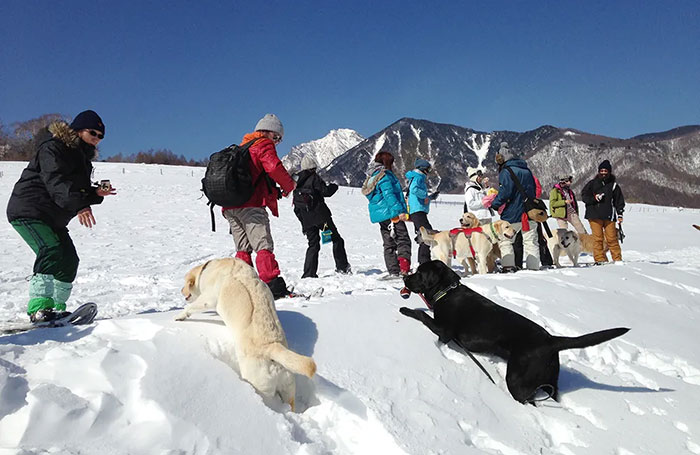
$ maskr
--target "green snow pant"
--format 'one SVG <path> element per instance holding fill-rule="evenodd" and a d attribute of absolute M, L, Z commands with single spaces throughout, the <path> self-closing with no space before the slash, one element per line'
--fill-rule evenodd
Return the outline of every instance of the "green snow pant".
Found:
<path fill-rule="evenodd" d="M 69 297 L 72 289 L 72 285 L 77 273 L 79 259 L 73 243 L 66 227 L 58 231 L 42 221 L 33 219 L 19 219 L 11 222 L 13 227 L 36 254 L 36 258 L 33 268 L 34 275 L 30 281 L 29 299 L 27 313 L 32 314 L 41 309 L 52 308 L 64 312 L 66 308 L 66 301 Z"/>

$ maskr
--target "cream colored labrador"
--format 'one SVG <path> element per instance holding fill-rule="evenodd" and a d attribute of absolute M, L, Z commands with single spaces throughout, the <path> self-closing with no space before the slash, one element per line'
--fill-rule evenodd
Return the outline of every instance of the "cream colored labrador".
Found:
<path fill-rule="evenodd" d="M 498 242 L 504 238 L 511 239 L 517 234 L 510 223 L 504 220 L 498 220 L 480 227 L 482 232 L 474 232 L 471 237 L 471 244 L 476 254 L 477 270 L 479 274 L 485 274 L 495 270 L 495 259 L 500 258 L 501 254 Z"/>
<path fill-rule="evenodd" d="M 479 219 L 473 214 L 466 211 L 460 219 L 461 228 L 445 231 L 429 231 L 423 227 L 419 228 L 422 242 L 431 247 L 431 257 L 439 260 L 450 267 L 453 258 L 459 263 L 463 265 L 466 274 L 470 268 L 472 273 L 476 273 L 476 265 L 471 250 L 469 237 L 464 233 L 479 226 Z"/>
<path fill-rule="evenodd" d="M 547 238 L 547 242 L 555 265 L 557 267 L 561 267 L 559 260 L 561 256 L 566 255 L 571 261 L 574 267 L 578 267 L 578 258 L 583 249 L 582 242 L 579 236 L 581 235 L 574 231 L 560 228 L 555 231 L 551 238 Z"/>
<path fill-rule="evenodd" d="M 296 385 L 293 372 L 310 378 L 315 374 L 316 365 L 312 358 L 298 354 L 288 349 L 286 338 L 275 308 L 272 293 L 266 284 L 259 279 L 254 269 L 241 260 L 233 258 L 211 260 L 190 270 L 185 277 L 185 284 L 181 291 L 188 303 L 175 319 L 181 321 L 187 319 L 192 313 L 212 309 L 216 310 L 232 333 L 235 341 L 235 350 L 242 378 L 247 381 L 265 398 L 279 397 L 293 409 Z"/>

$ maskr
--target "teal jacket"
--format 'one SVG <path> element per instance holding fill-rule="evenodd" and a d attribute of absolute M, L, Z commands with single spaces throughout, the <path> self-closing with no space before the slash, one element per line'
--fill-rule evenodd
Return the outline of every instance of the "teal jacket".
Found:
<path fill-rule="evenodd" d="M 419 170 L 411 170 L 406 173 L 407 184 L 409 189 L 408 192 L 408 200 L 407 204 L 408 208 L 408 213 L 411 214 L 418 212 L 422 212 L 429 213 L 429 208 L 430 200 L 428 199 L 428 195 L 426 179 L 426 175 Z"/>
<path fill-rule="evenodd" d="M 394 218 L 401 214 L 407 213 L 407 209 L 401 187 L 397 178 L 391 171 L 386 169 L 380 163 L 372 163 L 368 171 L 369 175 L 362 187 L 362 192 L 367 198 L 369 202 L 368 205 L 371 223 L 377 223 Z"/>

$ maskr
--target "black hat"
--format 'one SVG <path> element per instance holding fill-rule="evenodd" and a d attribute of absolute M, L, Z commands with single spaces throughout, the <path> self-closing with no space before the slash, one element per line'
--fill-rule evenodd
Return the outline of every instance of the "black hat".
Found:
<path fill-rule="evenodd" d="M 91 110 L 87 110 L 78 114 L 69 126 L 75 131 L 86 129 L 91 129 L 99 131 L 104 134 L 105 132 L 105 127 L 103 122 L 99 115 L 95 112 Z"/>
<path fill-rule="evenodd" d="M 612 172 L 612 169 L 611 164 L 607 159 L 605 160 L 599 164 L 598 168 L 599 172 L 601 169 L 606 169 L 610 172 Z"/>

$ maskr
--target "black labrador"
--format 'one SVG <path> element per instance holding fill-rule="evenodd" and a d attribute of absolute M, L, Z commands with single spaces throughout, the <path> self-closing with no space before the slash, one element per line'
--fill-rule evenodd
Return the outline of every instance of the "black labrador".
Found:
<path fill-rule="evenodd" d="M 552 398 L 558 399 L 559 351 L 575 348 L 583 348 L 599 344 L 625 334 L 629 328 L 613 328 L 576 337 L 563 337 L 551 335 L 542 327 L 530 320 L 506 308 L 500 306 L 461 283 L 460 278 L 451 268 L 439 261 L 435 260 L 420 265 L 415 273 L 404 278 L 404 283 L 410 291 L 421 294 L 435 314 L 433 319 L 425 311 L 401 307 L 400 313 L 420 321 L 439 337 L 439 341 L 443 343 L 454 341 L 464 349 L 473 352 L 498 356 L 507 361 L 506 383 L 509 391 L 516 400 L 523 403 L 533 403 L 539 390 L 547 391 Z"/>

